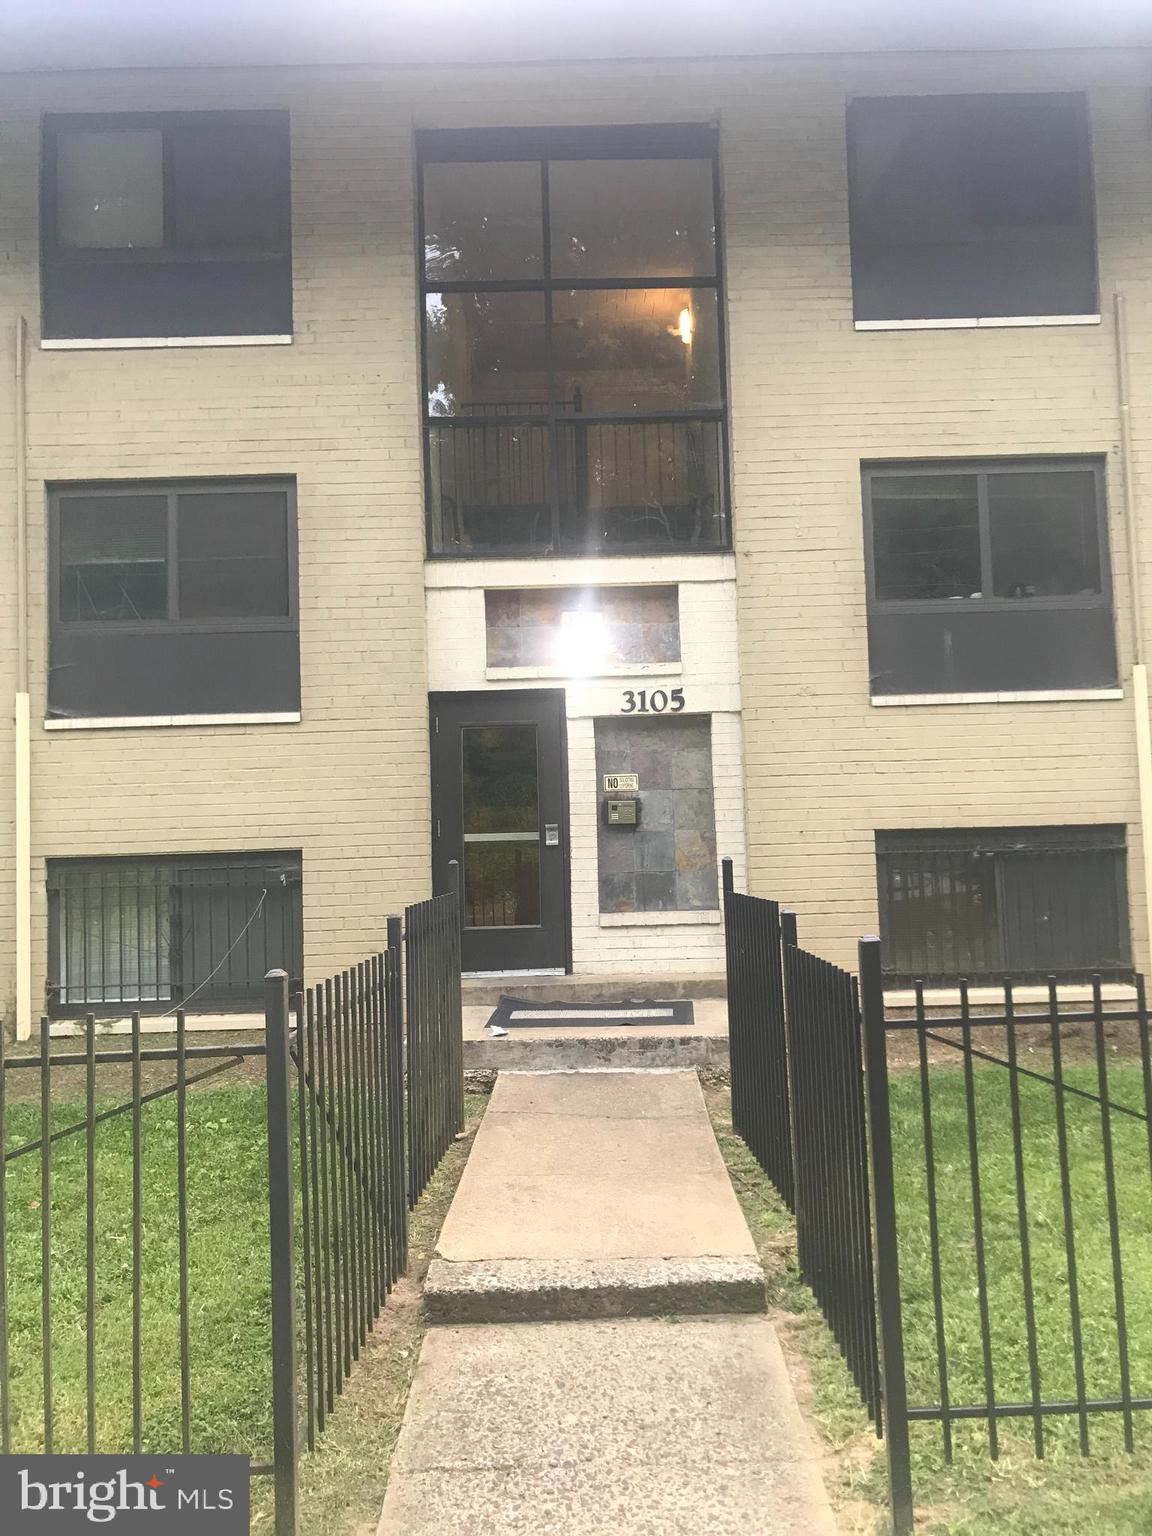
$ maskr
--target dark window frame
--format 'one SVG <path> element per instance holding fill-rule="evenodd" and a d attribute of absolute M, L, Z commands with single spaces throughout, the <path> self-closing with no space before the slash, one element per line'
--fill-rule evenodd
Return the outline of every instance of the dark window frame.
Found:
<path fill-rule="evenodd" d="M 49 523 L 49 612 L 51 629 L 72 633 L 115 631 L 122 634 L 179 633 L 199 634 L 244 631 L 299 632 L 299 572 L 296 479 L 282 476 L 98 482 L 53 482 L 48 487 Z M 173 610 L 178 601 L 178 503 L 180 496 L 191 494 L 232 494 L 244 489 L 285 494 L 286 520 L 288 611 L 286 615 L 197 618 L 180 618 Z M 62 619 L 60 615 L 60 503 L 70 496 L 89 498 L 104 496 L 111 498 L 128 495 L 151 496 L 165 495 L 168 502 L 166 566 L 169 616 L 155 619 Z"/>
<path fill-rule="evenodd" d="M 538 293 L 545 297 L 545 371 L 553 379 L 552 301 L 555 293 L 636 289 L 695 288 L 716 293 L 718 366 L 720 405 L 715 408 L 679 412 L 591 413 L 580 415 L 581 425 L 714 423 L 718 426 L 721 539 L 710 547 L 645 543 L 596 550 L 595 557 L 721 554 L 733 548 L 722 190 L 718 129 L 710 123 L 674 123 L 526 129 L 420 130 L 416 140 L 417 215 L 416 248 L 421 360 L 420 377 L 425 497 L 425 547 L 428 560 L 587 558 L 579 552 L 563 548 L 561 541 L 561 506 L 557 474 L 560 416 L 550 400 L 544 412 L 438 417 L 428 411 L 426 300 L 430 293 Z M 715 273 L 711 276 L 647 278 L 553 278 L 548 195 L 549 160 L 694 159 L 711 161 L 715 239 Z M 524 545 L 498 549 L 438 551 L 435 547 L 432 496 L 432 432 L 437 429 L 455 430 L 511 424 L 548 427 L 551 537 L 548 547 Z M 430 279 L 426 272 L 423 167 L 430 163 L 487 163 L 539 161 L 542 193 L 542 274 L 541 278 L 487 281 Z"/>
<path fill-rule="evenodd" d="M 190 111 L 138 112 L 46 113 L 41 122 L 40 190 L 40 274 L 42 321 L 46 323 L 44 307 L 52 269 L 101 267 L 152 268 L 185 264 L 264 263 L 288 268 L 290 291 L 293 268 L 293 242 L 291 180 L 291 137 L 289 112 L 281 109 L 207 109 Z M 184 127 L 203 126 L 207 120 L 213 125 L 261 124 L 282 130 L 285 142 L 287 189 L 283 250 L 277 251 L 222 251 L 218 254 L 187 253 L 170 243 L 171 198 L 169 133 Z M 161 247 L 89 247 L 77 249 L 59 243 L 57 232 L 57 135 L 70 131 L 151 131 L 162 133 L 162 193 L 165 237 Z M 152 331 L 123 335 L 124 340 L 151 339 Z M 193 338 L 218 332 L 168 332 Z M 290 309 L 287 330 L 279 334 L 291 334 L 295 323 Z M 46 336 L 50 340 L 83 340 L 88 338 Z"/>
<path fill-rule="evenodd" d="M 288 913 L 291 972 L 292 988 L 302 987 L 304 947 L 303 916 L 303 852 L 299 848 L 249 851 L 169 854 L 66 856 L 46 859 L 45 882 L 48 915 L 46 1005 L 50 1018 L 75 1017 L 92 1013 L 98 1017 L 120 1017 L 135 1011 L 147 1016 L 166 1015 L 184 1006 L 179 983 L 169 976 L 170 997 L 159 999 L 85 1000 L 60 1001 L 62 886 L 70 875 L 100 874 L 103 895 L 103 877 L 116 871 L 151 872 L 189 870 L 202 875 L 233 870 L 273 872 L 277 864 L 288 866 L 284 888 L 295 891 L 295 900 Z M 195 997 L 209 995 L 202 976 L 187 992 L 191 1012 L 216 1013 L 259 1011 L 263 974 L 249 978 L 249 986 L 231 1004 L 207 1001 L 198 1009 Z M 170 878 L 167 890 L 185 889 L 193 893 L 229 889 L 226 884 L 190 882 L 185 888 Z M 172 906 L 168 909 L 169 964 L 182 947 L 172 944 Z M 88 991 L 88 940 L 85 934 L 83 970 Z M 101 941 L 105 942 L 105 916 L 101 914 Z M 90 913 L 84 896 L 83 919 Z M 159 953 L 160 932 L 153 931 Z M 153 989 L 158 991 L 158 964 Z"/>
<path fill-rule="evenodd" d="M 1022 611 L 1113 608 L 1113 589 L 1109 551 L 1106 461 L 1099 455 L 993 459 L 866 461 L 862 467 L 867 605 L 869 613 L 953 612 L 960 602 L 967 611 Z M 979 540 L 982 589 L 991 585 L 992 561 L 989 503 L 987 485 L 988 476 L 1018 473 L 1093 472 L 1096 486 L 1096 518 L 1100 564 L 1100 593 L 1010 599 L 983 591 L 979 597 L 951 598 L 879 598 L 876 594 L 876 552 L 871 486 L 876 478 L 912 478 L 935 474 L 946 476 L 975 476 L 977 483 Z"/>
<path fill-rule="evenodd" d="M 1132 978 L 1131 914 L 1127 879 L 1127 830 L 1124 824 L 1103 823 L 1044 826 L 922 829 L 878 829 L 874 835 L 878 910 L 885 980 L 890 985 L 907 985 L 917 981 L 954 984 L 961 977 L 972 979 L 1000 979 L 1007 973 L 1020 980 L 1045 980 L 1050 973 L 1064 980 L 1083 980 L 1096 973 L 1114 981 Z M 945 972 L 927 967 L 910 969 L 899 967 L 900 954 L 894 956 L 892 864 L 922 859 L 921 877 L 933 873 L 926 860 L 988 858 L 992 870 L 996 857 L 1008 855 L 1054 858 L 1063 855 L 1074 859 L 1075 854 L 1114 855 L 1117 964 L 1072 965 L 1063 970 L 1052 966 L 1042 971 L 1013 968 L 1010 962 L 996 966 L 976 964 Z M 1001 949 L 1006 932 L 1007 915 L 994 908 L 984 914 L 988 920 L 980 945 Z M 1069 882 L 1076 880 L 1074 868 L 1067 870 Z"/>
<path fill-rule="evenodd" d="M 1100 316 L 1099 227 L 1090 105 L 1087 91 L 1075 90 L 1038 92 L 1016 91 L 892 93 L 887 95 L 850 96 L 846 107 L 846 133 L 849 239 L 853 296 L 853 314 L 856 324 L 881 328 L 955 323 L 959 320 L 988 322 L 1057 316 L 1057 311 L 988 309 L 971 315 L 874 316 L 862 313 L 856 274 L 860 243 L 856 163 L 858 153 L 857 106 L 866 102 L 909 100 L 923 101 L 976 102 L 989 97 L 1035 98 L 1047 101 L 1060 96 L 1077 100 L 1081 131 L 1079 164 L 1075 168 L 1086 214 L 1094 305 L 1085 311 L 1061 311 L 1081 319 Z"/>

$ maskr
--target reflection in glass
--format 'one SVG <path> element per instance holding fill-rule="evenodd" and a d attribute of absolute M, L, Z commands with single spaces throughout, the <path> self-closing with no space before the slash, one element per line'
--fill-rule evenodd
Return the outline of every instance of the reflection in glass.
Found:
<path fill-rule="evenodd" d="M 549 164 L 549 208 L 553 273 L 559 278 L 712 276 L 715 272 L 715 230 L 712 162 L 706 160 L 630 160 L 554 161 Z"/>
<path fill-rule="evenodd" d="M 429 429 L 429 479 L 432 520 L 432 548 L 437 553 L 519 549 L 531 553 L 552 547 L 552 517 L 549 493 L 549 436 L 547 427 L 513 422 L 476 427 L 459 424 Z"/>
<path fill-rule="evenodd" d="M 542 414 L 547 410 L 548 388 L 544 327 L 544 299 L 542 294 L 476 292 L 426 294 L 425 308 L 428 409 L 431 416 L 506 415 Z"/>
<path fill-rule="evenodd" d="M 540 279 L 543 273 L 543 230 L 540 162 L 500 162 L 496 163 L 428 163 L 423 168 L 425 273 L 433 281 Z"/>
<path fill-rule="evenodd" d="M 165 618 L 168 610 L 167 575 L 167 499 L 163 496 L 90 497 L 68 496 L 60 504 L 60 617 L 63 621 L 84 620 L 126 621 Z"/>
<path fill-rule="evenodd" d="M 564 414 L 653 412 L 719 408 L 721 401 L 716 291 L 676 288 L 556 292 L 553 303 L 553 344 L 557 399 Z"/>
<path fill-rule="evenodd" d="M 933 475 L 875 476 L 871 488 L 876 590 L 877 599 L 923 599 L 962 598 L 982 595 L 977 480 L 974 475 Z"/>
<path fill-rule="evenodd" d="M 1021 472 L 988 475 L 988 495 L 994 593 L 999 597 L 1018 598 L 1097 594 L 1101 591 L 1100 544 L 1097 517 L 1095 473 L 1087 471 Z"/>
<path fill-rule="evenodd" d="M 160 129 L 99 131 L 83 129 L 59 131 L 56 141 L 56 238 L 61 247 L 72 249 L 154 249 L 162 246 L 164 238 L 163 180 L 163 141 Z"/>
<path fill-rule="evenodd" d="M 536 925 L 540 922 L 538 762 L 536 728 L 532 723 L 464 727 L 462 734 L 462 804 L 465 923 L 472 927 Z"/>

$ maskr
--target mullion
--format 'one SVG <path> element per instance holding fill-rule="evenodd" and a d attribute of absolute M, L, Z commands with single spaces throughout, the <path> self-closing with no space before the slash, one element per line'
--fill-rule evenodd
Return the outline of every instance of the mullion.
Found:
<path fill-rule="evenodd" d="M 978 534 L 980 550 L 981 582 L 981 595 L 983 599 L 993 598 L 995 594 L 992 564 L 990 514 L 988 494 L 988 474 L 979 472 L 976 477 L 978 504 Z"/>
<path fill-rule="evenodd" d="M 545 363 L 547 407 L 545 412 L 548 449 L 548 489 L 551 519 L 551 551 L 557 554 L 560 546 L 560 491 L 558 465 L 559 431 L 556 418 L 553 334 L 553 291 L 552 278 L 549 162 L 546 157 L 540 160 L 541 190 L 542 258 L 543 279 Z"/>
<path fill-rule="evenodd" d="M 166 557 L 167 569 L 167 616 L 170 621 L 177 621 L 179 617 L 178 574 L 178 492 L 174 488 L 168 492 L 168 516 Z"/>

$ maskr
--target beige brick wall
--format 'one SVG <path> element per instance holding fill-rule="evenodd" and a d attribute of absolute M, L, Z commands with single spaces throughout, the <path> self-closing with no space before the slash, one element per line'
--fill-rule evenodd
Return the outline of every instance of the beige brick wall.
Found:
<path fill-rule="evenodd" d="M 426 693 L 411 138 L 414 126 L 719 118 L 722 124 L 744 748 L 751 886 L 799 906 L 804 940 L 845 961 L 855 933 L 876 924 L 871 835 L 878 826 L 1120 821 L 1131 827 L 1134 936 L 1146 962 L 1131 701 L 874 710 L 868 702 L 859 470 L 861 458 L 1075 452 L 1107 454 L 1123 671 L 1130 661 L 1110 293 L 1122 286 L 1130 309 L 1137 469 L 1142 488 L 1152 485 L 1152 147 L 1148 116 L 1149 55 L 1067 52 L 1046 55 L 913 56 L 408 70 L 163 72 L 6 80 L 0 119 L 0 401 L 9 402 L 11 320 L 24 312 L 33 330 L 28 411 L 32 605 L 35 988 L 44 980 L 43 859 L 50 855 L 293 846 L 304 850 L 308 971 L 317 975 L 378 942 L 384 913 L 427 886 Z M 44 484 L 49 479 L 294 472 L 299 486 L 304 721 L 299 726 L 43 733 L 46 594 Z M 291 347 L 64 353 L 37 350 L 37 121 L 42 110 L 287 106 L 293 120 L 296 340 Z M 1093 116 L 1104 322 L 1098 328 L 859 334 L 852 329 L 844 142 L 844 98 L 853 92 L 1086 88 Z M 11 785 L 13 463 L 10 411 L 0 427 L 0 693 L 0 784 Z M 8 804 L 0 804 L 0 999 L 11 995 L 12 865 Z"/>

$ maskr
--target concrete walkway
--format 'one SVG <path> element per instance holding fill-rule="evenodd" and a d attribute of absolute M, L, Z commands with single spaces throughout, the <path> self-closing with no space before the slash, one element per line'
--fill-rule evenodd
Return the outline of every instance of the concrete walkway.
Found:
<path fill-rule="evenodd" d="M 389 1480 L 378 1536 L 814 1536 L 832 1536 L 836 1529 L 771 1324 L 763 1315 L 763 1272 L 713 1136 L 696 1073 L 501 1074 L 428 1272 L 426 1301 L 433 1326 L 426 1335 Z"/>

